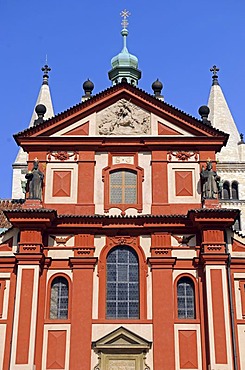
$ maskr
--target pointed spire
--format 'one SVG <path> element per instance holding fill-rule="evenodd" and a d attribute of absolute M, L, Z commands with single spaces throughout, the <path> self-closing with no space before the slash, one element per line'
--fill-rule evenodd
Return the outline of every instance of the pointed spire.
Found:
<path fill-rule="evenodd" d="M 213 74 L 212 77 L 213 81 L 209 95 L 208 106 L 210 110 L 209 119 L 211 122 L 212 126 L 224 132 L 229 134 L 229 138 L 226 146 L 222 148 L 221 152 L 216 155 L 220 162 L 225 162 L 236 161 L 240 160 L 238 143 L 240 142 L 240 135 L 224 95 L 220 85 L 219 85 L 217 72 L 220 70 L 214 65 L 210 70 Z"/>
<path fill-rule="evenodd" d="M 54 116 L 54 112 L 50 90 L 48 83 L 49 76 L 48 74 L 51 69 L 46 62 L 46 63 L 42 69 L 43 73 L 43 79 L 42 83 L 36 103 L 34 107 L 31 119 L 29 124 L 29 128 L 33 126 L 38 118 L 38 115 L 35 109 L 38 105 L 42 105 L 46 107 L 45 120 L 46 120 Z M 23 190 L 23 182 L 25 182 L 25 171 L 27 168 L 27 163 L 28 155 L 20 146 L 17 156 L 13 165 L 12 196 L 13 199 L 20 199 L 25 197 Z"/>
<path fill-rule="evenodd" d="M 47 58 L 45 64 L 41 69 L 43 73 L 43 79 L 42 83 L 36 103 L 34 107 L 32 116 L 29 124 L 29 128 L 33 126 L 35 121 L 38 117 L 38 116 L 35 110 L 36 106 L 40 104 L 43 104 L 46 108 L 45 120 L 46 120 L 54 116 L 53 104 L 52 101 L 51 94 L 48 82 L 49 78 L 49 73 L 51 70 L 47 63 Z"/>

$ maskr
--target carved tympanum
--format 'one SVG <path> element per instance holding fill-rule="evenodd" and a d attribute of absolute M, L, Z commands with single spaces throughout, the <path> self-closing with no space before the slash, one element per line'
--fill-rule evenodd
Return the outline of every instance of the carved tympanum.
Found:
<path fill-rule="evenodd" d="M 150 126 L 150 114 L 141 108 L 128 101 L 125 99 L 121 99 L 116 103 L 98 113 L 97 118 L 97 134 L 102 135 L 148 135 L 151 133 Z"/>

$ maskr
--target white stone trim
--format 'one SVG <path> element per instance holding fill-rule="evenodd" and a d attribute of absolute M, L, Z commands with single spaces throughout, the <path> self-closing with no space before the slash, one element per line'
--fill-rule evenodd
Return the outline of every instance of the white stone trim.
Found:
<path fill-rule="evenodd" d="M 102 169 L 108 166 L 108 153 L 101 152 L 99 152 L 95 154 L 95 163 L 96 161 L 94 176 L 94 192 L 95 212 L 97 214 L 104 214 L 104 183 L 102 180 Z"/>
<path fill-rule="evenodd" d="M 153 329 L 152 324 L 125 324 L 121 325 L 120 323 L 116 324 L 93 324 L 92 327 L 92 341 L 95 341 L 104 336 L 117 329 L 121 326 L 142 337 L 148 341 L 153 341 Z M 150 369 L 153 369 L 153 349 L 152 347 L 146 355 L 146 362 Z M 98 362 L 98 356 L 92 349 L 91 352 L 91 369 L 94 369 Z"/>
<path fill-rule="evenodd" d="M 15 307 L 13 329 L 12 345 L 10 365 L 10 370 L 18 370 L 22 369 L 29 370 L 33 370 L 34 360 L 35 345 L 36 331 L 37 307 L 38 296 L 39 274 L 39 266 L 33 265 L 19 265 L 18 268 L 17 279 L 16 294 Z M 22 274 L 23 270 L 28 270 L 26 269 L 30 269 L 34 270 L 33 292 L 32 299 L 32 308 L 30 326 L 29 352 L 28 359 L 28 364 L 24 364 L 22 365 L 16 364 L 17 347 L 18 329 L 19 319 L 20 303 L 20 299 L 22 280 Z"/>
<path fill-rule="evenodd" d="M 172 163 L 168 163 L 168 195 L 169 203 L 200 203 L 201 201 L 200 177 L 199 171 L 200 172 L 198 163 L 182 163 L 174 162 Z M 193 196 L 176 196 L 176 191 L 175 172 L 177 171 L 191 171 L 192 173 L 192 178 Z"/>
<path fill-rule="evenodd" d="M 197 337 L 197 350 L 198 366 L 197 370 L 202 370 L 202 352 L 201 339 L 200 328 L 200 324 L 193 324 L 187 323 L 189 324 L 175 324 L 174 327 L 174 332 L 175 352 L 175 370 L 179 370 L 184 369 L 180 367 L 180 361 L 179 340 L 179 335 L 178 335 L 180 330 L 191 330 L 196 331 Z M 190 369 L 189 369 L 185 368 L 187 370 L 192 370 Z"/>
<path fill-rule="evenodd" d="M 52 330 L 53 331 L 59 331 L 61 330 L 66 331 L 67 335 L 66 336 L 66 347 L 65 362 L 65 366 L 64 370 L 69 370 L 69 366 L 70 346 L 70 324 L 45 324 L 44 327 L 43 347 L 42 360 L 42 370 L 46 370 L 47 368 L 46 366 L 47 360 L 48 332 L 48 331 Z"/>
<path fill-rule="evenodd" d="M 158 122 L 178 132 L 181 136 L 185 136 L 193 137 L 194 135 L 183 129 L 169 122 L 164 119 L 159 117 L 152 113 L 151 114 L 151 131 L 153 136 L 158 136 Z M 175 137 L 177 136 L 178 138 L 178 134 L 174 135 L 159 135 L 162 137 L 168 137 L 172 136 Z"/>
<path fill-rule="evenodd" d="M 74 203 L 72 204 L 77 203 L 78 176 L 78 164 L 76 163 L 59 163 L 55 162 L 57 163 L 47 163 L 46 174 L 45 199 L 45 203 L 55 204 Z M 53 180 L 54 172 L 57 171 L 71 171 L 71 189 L 70 196 L 65 197 L 55 197 L 51 194 L 53 194 Z"/>
<path fill-rule="evenodd" d="M 212 265 L 214 266 L 206 266 L 206 268 L 207 304 L 209 308 L 207 312 L 208 318 L 209 339 L 210 347 L 210 364 L 212 370 L 228 370 L 232 369 L 232 354 L 231 335 L 230 318 L 229 313 L 228 290 L 226 276 L 226 267 L 217 265 L 218 266 Z M 212 296 L 211 273 L 212 269 L 222 270 L 222 282 L 224 305 L 224 309 L 225 329 L 226 335 L 227 357 L 227 364 L 216 364 L 215 359 L 215 349 L 214 338 L 213 315 Z"/>
<path fill-rule="evenodd" d="M 0 369 L 3 369 L 4 354 L 5 350 L 6 333 L 6 324 L 1 324 L 0 327 L 0 339 L 1 337 L 0 344 Z"/>
<path fill-rule="evenodd" d="M 51 135 L 51 137 L 60 137 L 65 135 L 67 137 L 74 137 L 74 135 L 67 135 L 67 131 L 68 132 L 77 128 L 88 122 L 89 122 L 89 136 L 91 136 L 95 135 L 95 132 L 94 127 L 96 127 L 96 113 L 94 113 L 90 115 L 85 117 L 86 118 L 81 119 L 74 123 L 63 129 L 58 131 Z M 85 135 L 76 135 L 76 137 L 82 137 Z"/>

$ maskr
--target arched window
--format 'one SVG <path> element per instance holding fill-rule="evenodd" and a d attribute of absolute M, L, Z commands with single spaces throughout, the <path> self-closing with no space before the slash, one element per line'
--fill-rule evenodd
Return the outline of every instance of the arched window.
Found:
<path fill-rule="evenodd" d="M 237 200 L 239 199 L 238 194 L 238 185 L 237 181 L 233 181 L 235 182 L 232 182 L 232 199 Z"/>
<path fill-rule="evenodd" d="M 106 294 L 106 318 L 126 318 L 132 319 L 139 318 L 139 267 L 138 258 L 134 250 L 125 246 L 120 246 L 112 249 L 108 254 L 106 262 L 107 274 L 106 281 L 107 279 Z"/>
<path fill-rule="evenodd" d="M 110 173 L 110 196 L 109 198 L 110 204 L 137 204 L 137 173 L 133 171 L 129 170 L 116 170 Z"/>
<path fill-rule="evenodd" d="M 194 284 L 193 282 L 190 278 L 186 277 L 182 277 L 184 278 L 180 278 L 177 284 L 177 296 L 178 318 L 180 319 L 195 319 L 195 299 Z"/>
<path fill-rule="evenodd" d="M 223 185 L 223 199 L 225 200 L 229 200 L 230 198 L 230 185 L 228 181 L 225 181 Z"/>
<path fill-rule="evenodd" d="M 68 281 L 63 276 L 59 276 L 53 279 L 51 286 L 50 307 L 50 319 L 67 319 L 68 317 Z"/>

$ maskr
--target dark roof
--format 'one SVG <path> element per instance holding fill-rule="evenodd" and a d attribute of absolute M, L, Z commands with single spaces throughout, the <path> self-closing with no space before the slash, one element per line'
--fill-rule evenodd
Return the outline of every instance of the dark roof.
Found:
<path fill-rule="evenodd" d="M 92 215 L 79 215 L 65 214 L 61 214 L 63 215 L 58 215 L 59 220 L 60 219 L 65 218 L 87 218 L 106 219 L 135 219 L 148 218 L 146 219 L 155 218 L 187 218 L 187 216 L 182 214 L 181 215 L 177 214 L 156 215 L 149 214 L 143 215 L 124 215 L 126 216 L 118 215 L 96 215 L 98 214 Z"/>
<path fill-rule="evenodd" d="M 190 213 L 228 213 L 233 213 L 240 212 L 240 210 L 239 209 L 225 208 L 202 208 L 198 209 L 192 209 L 187 212 Z"/>
<path fill-rule="evenodd" d="M 18 209 L 6 209 L 5 208 L 4 213 L 50 213 L 55 212 L 56 214 L 56 210 L 52 209 L 42 208 L 22 208 Z"/>
<path fill-rule="evenodd" d="M 118 91 L 123 87 L 139 96 L 151 101 L 155 105 L 159 108 L 168 111 L 176 116 L 184 116 L 185 119 L 205 131 L 212 134 L 225 136 L 228 140 L 229 135 L 211 126 L 204 125 L 202 121 L 191 115 L 165 102 L 158 99 L 154 96 L 143 90 L 124 82 L 121 83 L 106 89 L 97 94 L 93 96 L 89 99 L 83 102 L 81 102 L 58 114 L 45 121 L 39 125 L 28 128 L 13 135 L 16 140 L 19 136 L 27 134 L 30 135 L 38 132 L 40 128 L 47 128 L 56 122 L 69 116 L 70 115 L 79 111 L 83 108 L 91 105 L 102 98 L 108 96 L 112 93 Z"/>
<path fill-rule="evenodd" d="M 178 218 L 187 219 L 190 213 L 207 213 L 205 214 L 218 213 L 222 214 L 229 213 L 233 213 L 240 212 L 240 209 L 215 208 L 209 209 L 211 208 L 202 208 L 198 209 L 190 209 L 187 214 L 166 214 L 156 215 L 152 214 L 132 215 L 103 215 L 95 214 L 91 215 L 67 214 L 62 214 L 56 215 L 58 219 L 70 218 L 105 219 L 146 219 L 159 218 L 157 219 L 164 218 Z M 4 213 L 53 213 L 57 214 L 57 211 L 53 209 L 41 208 L 19 208 L 15 209 L 7 208 L 4 209 Z"/>

